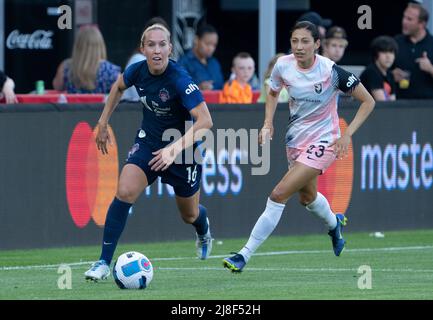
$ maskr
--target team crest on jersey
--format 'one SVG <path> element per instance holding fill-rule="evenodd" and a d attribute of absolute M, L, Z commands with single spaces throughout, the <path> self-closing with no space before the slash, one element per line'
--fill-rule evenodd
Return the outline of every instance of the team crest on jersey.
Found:
<path fill-rule="evenodd" d="M 169 94 L 168 90 L 164 88 L 160 90 L 159 94 L 159 98 L 160 98 L 162 102 L 164 102 L 168 101 L 170 97 Z"/>
<path fill-rule="evenodd" d="M 319 94 L 322 92 L 322 83 L 316 83 L 317 84 L 314 84 L 315 91 L 318 95 Z"/>

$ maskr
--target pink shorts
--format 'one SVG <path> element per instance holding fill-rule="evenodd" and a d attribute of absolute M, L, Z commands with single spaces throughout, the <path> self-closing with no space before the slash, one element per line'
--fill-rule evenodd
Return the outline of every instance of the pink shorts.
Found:
<path fill-rule="evenodd" d="M 322 175 L 332 164 L 336 158 L 333 147 L 329 147 L 319 144 L 312 144 L 304 149 L 299 149 L 295 148 L 287 147 L 286 148 L 287 157 L 289 165 L 289 169 L 294 165 L 295 161 L 297 161 L 315 169 L 321 170 Z"/>

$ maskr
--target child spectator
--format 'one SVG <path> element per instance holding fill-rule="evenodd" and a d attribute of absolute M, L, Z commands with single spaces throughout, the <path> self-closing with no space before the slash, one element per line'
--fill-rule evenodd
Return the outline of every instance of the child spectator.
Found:
<path fill-rule="evenodd" d="M 278 53 L 270 60 L 266 71 L 264 75 L 264 81 L 263 85 L 261 89 L 260 95 L 257 101 L 257 102 L 261 103 L 265 103 L 266 101 L 267 94 L 269 93 L 270 84 L 270 80 L 271 74 L 275 64 L 279 58 L 285 55 L 284 53 Z M 289 100 L 289 96 L 288 92 L 284 87 L 280 92 L 278 102 L 288 102 Z"/>
<path fill-rule="evenodd" d="M 373 62 L 369 65 L 366 68 L 360 77 L 362 83 L 371 94 L 376 101 L 391 101 L 396 99 L 395 92 L 396 94 L 396 86 L 390 67 L 393 65 L 398 48 L 396 41 L 392 38 L 388 36 L 379 36 L 372 41 L 371 46 Z"/>
<path fill-rule="evenodd" d="M 323 55 L 336 63 L 341 60 L 344 55 L 346 47 L 348 46 L 346 31 L 342 28 L 338 26 L 332 26 L 326 33 L 323 48 Z"/>
<path fill-rule="evenodd" d="M 53 80 L 53 86 L 55 90 L 63 91 L 65 90 L 69 93 L 102 93 L 106 94 L 110 92 L 111 87 L 116 80 L 121 71 L 120 67 L 106 60 L 106 48 L 104 40 L 99 30 L 96 26 L 89 25 L 81 27 L 75 40 L 71 59 L 64 60 L 59 66 L 55 77 Z"/>
<path fill-rule="evenodd" d="M 241 52 L 236 55 L 233 60 L 232 65 L 232 71 L 235 75 L 235 78 L 226 82 L 222 91 L 219 97 L 219 103 L 252 103 L 253 95 L 251 85 L 248 83 L 252 77 L 255 71 L 255 64 L 250 54 L 245 52 Z"/>

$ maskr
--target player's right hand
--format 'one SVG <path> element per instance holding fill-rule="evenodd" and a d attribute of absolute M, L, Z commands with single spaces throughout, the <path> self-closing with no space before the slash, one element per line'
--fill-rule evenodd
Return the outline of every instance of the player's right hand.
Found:
<path fill-rule="evenodd" d="M 108 129 L 108 125 L 99 125 L 98 123 L 98 128 L 96 137 L 95 141 L 98 149 L 99 150 L 104 154 L 108 154 L 107 141 L 111 146 L 111 138 Z"/>
<path fill-rule="evenodd" d="M 261 145 L 265 144 L 268 140 L 272 140 L 274 129 L 272 125 L 264 125 L 259 134 L 258 141 L 260 145 Z"/>

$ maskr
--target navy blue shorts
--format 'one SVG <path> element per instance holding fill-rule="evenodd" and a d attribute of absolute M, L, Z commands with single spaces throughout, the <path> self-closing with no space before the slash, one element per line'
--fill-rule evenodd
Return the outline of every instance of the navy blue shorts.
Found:
<path fill-rule="evenodd" d="M 142 143 L 135 143 L 130 150 L 126 162 L 139 166 L 145 173 L 148 181 L 148 185 L 151 185 L 159 175 L 161 177 L 161 181 L 172 186 L 176 195 L 182 197 L 189 197 L 195 194 L 199 190 L 201 181 L 202 167 L 200 164 L 177 164 L 173 163 L 169 168 L 164 171 L 153 171 L 148 164 L 154 156 L 150 148 L 146 145 Z"/>

